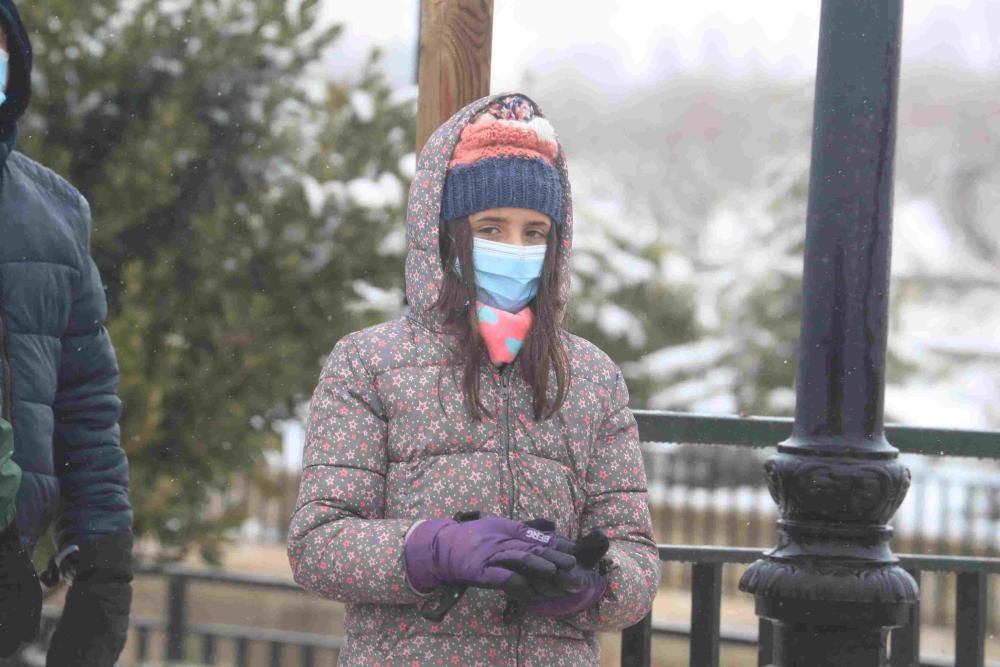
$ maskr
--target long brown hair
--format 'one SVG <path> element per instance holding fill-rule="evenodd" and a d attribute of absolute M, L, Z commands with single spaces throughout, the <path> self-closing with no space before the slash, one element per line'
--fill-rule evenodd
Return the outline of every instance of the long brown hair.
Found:
<path fill-rule="evenodd" d="M 549 233 L 538 294 L 530 305 L 533 310 L 533 323 L 528 336 L 515 362 L 519 363 L 524 381 L 532 389 L 534 420 L 539 421 L 551 417 L 561 408 L 567 392 L 569 363 L 560 326 L 566 309 L 559 296 L 558 253 L 561 237 L 558 225 L 552 224 Z M 462 386 L 466 404 L 471 416 L 478 421 L 492 416 L 482 403 L 480 388 L 480 373 L 487 354 L 479 332 L 475 306 L 477 290 L 474 270 L 460 270 L 456 267 L 473 267 L 473 232 L 466 216 L 441 225 L 440 244 L 444 273 L 442 287 L 434 307 L 444 314 L 444 324 L 458 336 L 458 352 L 463 369 Z M 550 392 L 550 378 L 555 380 L 555 390 Z"/>

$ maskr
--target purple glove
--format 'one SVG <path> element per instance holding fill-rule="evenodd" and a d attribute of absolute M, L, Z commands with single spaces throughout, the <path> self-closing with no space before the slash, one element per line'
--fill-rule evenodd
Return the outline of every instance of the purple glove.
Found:
<path fill-rule="evenodd" d="M 554 616 L 570 615 L 587 609 L 598 603 L 606 591 L 609 581 L 607 574 L 611 562 L 605 557 L 611 543 L 603 531 L 595 528 L 576 543 L 572 551 L 577 560 L 577 565 L 567 572 L 560 573 L 559 577 L 562 593 L 558 595 L 547 595 L 536 598 L 528 603 L 528 609 L 543 615 Z M 537 527 L 544 527 L 540 521 L 531 522 Z"/>
<path fill-rule="evenodd" d="M 590 608 L 599 602 L 606 590 L 609 583 L 608 576 L 596 570 L 575 566 L 565 577 L 574 581 L 571 585 L 577 592 L 562 596 L 541 598 L 528 603 L 528 608 L 537 613 L 548 616 L 562 616 L 574 614 Z"/>
<path fill-rule="evenodd" d="M 407 578 L 417 592 L 428 592 L 443 584 L 461 584 L 485 588 L 501 589 L 520 597 L 529 597 L 532 589 L 528 578 L 548 578 L 560 571 L 569 571 L 577 563 L 575 558 L 559 548 L 570 548 L 572 544 L 549 533 L 503 517 L 487 517 L 464 522 L 442 519 L 428 520 L 415 525 L 406 539 L 404 554 Z"/>

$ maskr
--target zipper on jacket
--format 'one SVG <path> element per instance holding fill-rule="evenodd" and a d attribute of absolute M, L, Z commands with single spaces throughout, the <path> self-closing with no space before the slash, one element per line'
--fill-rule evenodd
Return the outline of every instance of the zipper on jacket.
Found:
<path fill-rule="evenodd" d="M 507 516 L 513 519 L 516 502 L 517 484 L 511 458 L 512 434 L 511 421 L 511 396 L 512 392 L 511 379 L 512 365 L 508 365 L 501 373 L 501 392 L 503 400 L 503 413 L 502 418 L 505 456 L 510 480 L 510 489 L 508 499 Z M 523 620 L 513 628 L 513 665 L 521 665 L 520 652 Z"/>
<path fill-rule="evenodd" d="M 511 364 L 501 371 L 501 383 L 503 403 L 503 417 L 502 415 L 505 458 L 510 480 L 510 487 L 508 497 L 507 517 L 513 518 L 515 503 L 516 480 L 511 459 L 511 421 L 510 417 L 511 409 L 511 393 L 512 389 L 510 380 Z"/>

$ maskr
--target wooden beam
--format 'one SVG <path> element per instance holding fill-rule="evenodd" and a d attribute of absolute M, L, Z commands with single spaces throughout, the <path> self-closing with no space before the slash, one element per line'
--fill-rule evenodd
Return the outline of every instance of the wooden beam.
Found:
<path fill-rule="evenodd" d="M 489 93 L 492 37 L 493 0 L 422 0 L 421 5 L 418 80 L 419 89 L 416 149 L 418 153 L 433 131 L 464 105 Z"/>

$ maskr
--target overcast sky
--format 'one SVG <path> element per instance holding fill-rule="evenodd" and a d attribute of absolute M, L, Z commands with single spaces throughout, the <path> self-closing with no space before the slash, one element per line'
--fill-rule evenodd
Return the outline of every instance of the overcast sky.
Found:
<path fill-rule="evenodd" d="M 610 87 L 629 87 L 676 72 L 710 65 L 738 76 L 759 73 L 792 78 L 807 78 L 815 68 L 820 0 L 750 2 L 746 0 L 702 0 L 698 2 L 635 0 L 494 0 L 493 66 L 492 86 L 495 91 L 517 87 L 527 69 L 542 71 L 565 62 L 582 62 L 597 82 Z M 905 0 L 903 62 L 958 64 L 982 71 L 1000 72 L 1000 0 Z M 326 19 L 344 23 L 346 30 L 334 69 L 347 72 L 374 44 L 384 48 L 391 78 L 399 84 L 412 82 L 418 21 L 418 0 L 325 0 Z"/>

